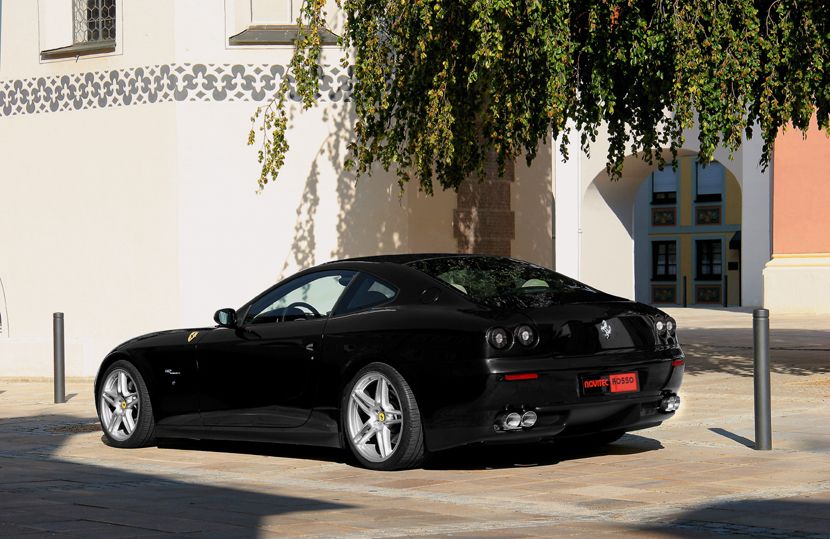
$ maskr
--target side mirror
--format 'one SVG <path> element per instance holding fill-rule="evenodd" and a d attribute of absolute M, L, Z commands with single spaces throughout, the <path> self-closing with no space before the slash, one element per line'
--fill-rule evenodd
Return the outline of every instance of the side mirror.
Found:
<path fill-rule="evenodd" d="M 236 328 L 237 324 L 236 315 L 236 311 L 232 308 L 224 308 L 217 311 L 214 316 L 214 320 L 219 326 L 229 328 Z"/>

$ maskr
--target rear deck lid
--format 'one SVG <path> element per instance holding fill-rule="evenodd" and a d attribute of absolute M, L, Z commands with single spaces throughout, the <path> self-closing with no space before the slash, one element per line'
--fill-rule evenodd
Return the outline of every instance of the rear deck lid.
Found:
<path fill-rule="evenodd" d="M 540 333 L 540 345 L 551 350 L 554 355 L 589 355 L 604 351 L 624 351 L 653 350 L 656 344 L 656 336 L 653 319 L 641 304 L 625 301 L 553 305 L 526 310 L 525 312 L 535 323 Z"/>

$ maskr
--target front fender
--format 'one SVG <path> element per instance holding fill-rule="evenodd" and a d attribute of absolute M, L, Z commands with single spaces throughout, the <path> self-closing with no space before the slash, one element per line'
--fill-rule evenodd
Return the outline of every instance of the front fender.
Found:
<path fill-rule="evenodd" d="M 102 362 L 95 377 L 93 389 L 93 398 L 95 405 L 97 414 L 99 411 L 98 395 L 101 382 L 102 383 L 103 375 L 112 364 L 120 360 L 126 361 L 133 365 L 140 373 L 148 389 L 150 400 L 154 410 L 156 409 L 154 385 L 154 379 L 152 375 L 152 371 L 147 361 L 139 357 L 136 357 L 124 350 L 115 350 L 106 356 Z"/>

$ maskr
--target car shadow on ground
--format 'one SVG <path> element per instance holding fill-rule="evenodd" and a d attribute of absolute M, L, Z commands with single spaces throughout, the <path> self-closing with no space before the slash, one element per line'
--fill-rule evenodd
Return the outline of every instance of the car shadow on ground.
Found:
<path fill-rule="evenodd" d="M 650 536 L 690 538 L 725 536 L 777 538 L 794 537 L 801 539 L 827 539 L 830 535 L 830 503 L 826 498 L 822 499 L 804 496 L 797 498 L 787 498 L 767 500 L 734 500 L 706 505 L 678 514 L 657 523 L 638 527 L 640 531 L 646 532 Z"/>
<path fill-rule="evenodd" d="M 56 454 L 76 434 L 93 431 L 93 418 L 80 420 L 76 417 L 50 415 L 36 418 L 10 418 L 0 422 L 0 512 L 0 535 L 9 537 L 56 533 L 66 537 L 145 536 L 166 535 L 173 533 L 246 538 L 279 531 L 278 523 L 270 518 L 291 515 L 285 522 L 314 522 L 313 512 L 352 508 L 350 504 L 216 485 L 207 475 L 204 481 L 187 482 L 151 473 L 140 473 L 119 468 L 115 463 L 106 466 L 63 459 Z M 5 437 L 14 438 L 14 443 L 5 443 Z"/>
<path fill-rule="evenodd" d="M 251 455 L 309 460 L 338 463 L 351 463 L 346 452 L 340 449 L 323 447 L 256 442 L 206 440 L 165 439 L 157 441 L 157 447 L 164 449 L 179 450 L 202 451 Z"/>
<path fill-rule="evenodd" d="M 589 447 L 566 440 L 527 444 L 505 445 L 473 445 L 447 450 L 431 455 L 425 465 L 425 469 L 442 470 L 456 470 L 501 469 L 520 467 L 530 467 L 553 466 L 559 463 L 591 457 L 613 455 L 633 455 L 663 449 L 662 444 L 657 440 L 633 434 L 627 434 L 614 443 Z"/>
<path fill-rule="evenodd" d="M 509 445 L 471 445 L 430 454 L 424 465 L 424 469 L 435 470 L 457 470 L 500 469 L 517 467 L 550 466 L 562 462 L 603 455 L 632 455 L 664 448 L 659 441 L 638 435 L 628 434 L 615 443 L 593 447 L 573 445 L 567 441 Z M 331 462 L 360 466 L 346 450 L 331 448 L 254 442 L 164 439 L 157 442 L 160 449 L 191 451 L 205 451 Z"/>
<path fill-rule="evenodd" d="M 751 329 L 740 330 L 732 329 L 708 329 L 688 329 L 679 331 L 678 338 L 687 357 L 686 372 L 691 375 L 707 373 L 723 373 L 746 377 L 752 377 L 754 368 L 753 333 Z M 813 330 L 775 329 L 770 331 L 770 368 L 773 373 L 801 376 L 830 373 L 830 363 L 826 360 L 830 352 L 830 331 Z"/>

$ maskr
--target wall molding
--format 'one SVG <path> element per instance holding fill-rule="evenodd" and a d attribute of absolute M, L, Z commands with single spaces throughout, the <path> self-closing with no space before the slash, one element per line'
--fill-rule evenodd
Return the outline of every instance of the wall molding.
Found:
<path fill-rule="evenodd" d="M 286 72 L 286 65 L 172 63 L 113 70 L 92 71 L 61 75 L 8 80 L 0 80 L 0 117 L 33 114 L 84 110 L 168 102 L 265 101 L 273 96 L 276 89 Z M 349 102 L 352 88 L 352 69 L 330 64 L 320 69 L 320 89 L 318 100 L 326 102 Z M 291 80 L 290 98 L 295 101 L 301 101 Z"/>

